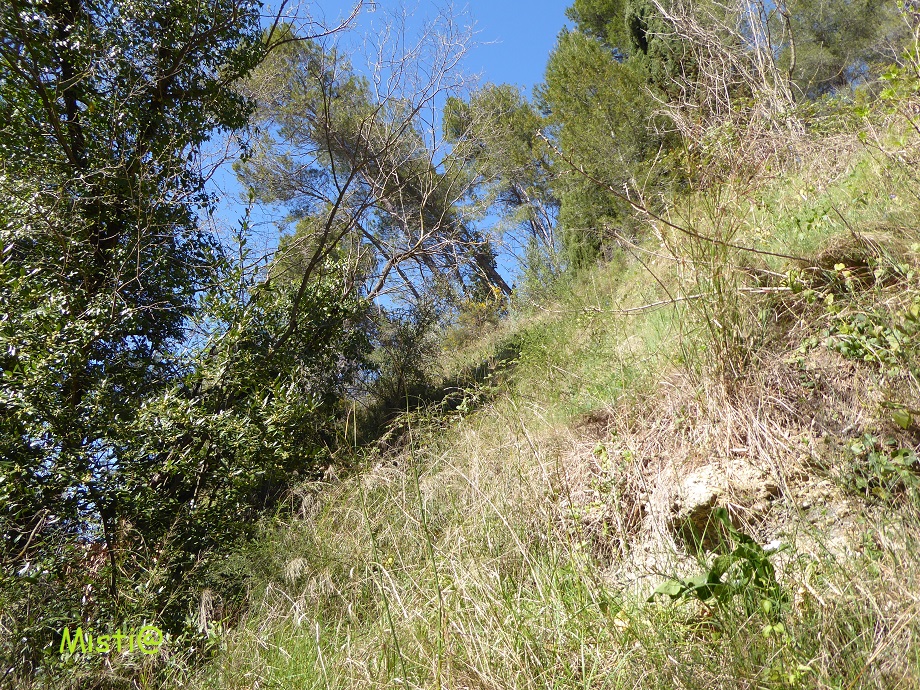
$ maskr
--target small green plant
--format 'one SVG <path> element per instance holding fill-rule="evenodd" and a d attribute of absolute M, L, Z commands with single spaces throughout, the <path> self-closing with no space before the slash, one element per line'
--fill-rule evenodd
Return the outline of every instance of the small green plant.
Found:
<path fill-rule="evenodd" d="M 845 357 L 880 365 L 893 374 L 912 367 L 920 338 L 920 299 L 916 299 L 908 308 L 890 313 L 875 311 L 837 314 L 829 331 L 828 346 Z"/>
<path fill-rule="evenodd" d="M 913 450 L 897 447 L 897 442 L 893 439 L 881 440 L 870 434 L 865 435 L 848 443 L 845 448 L 845 452 L 848 457 L 851 474 L 847 482 L 850 488 L 867 497 L 888 501 L 907 492 L 916 492 L 920 487 L 920 460 Z"/>
<path fill-rule="evenodd" d="M 740 596 L 746 614 L 750 615 L 759 608 L 771 621 L 776 622 L 787 602 L 787 597 L 776 577 L 769 553 L 752 538 L 734 526 L 725 507 L 713 511 L 713 521 L 723 528 L 727 537 L 722 540 L 723 553 L 716 556 L 706 570 L 688 579 L 670 579 L 658 586 L 648 600 L 652 602 L 657 594 L 665 594 L 673 600 L 695 598 L 708 605 L 727 606 Z"/>
<path fill-rule="evenodd" d="M 458 307 L 454 326 L 447 332 L 446 343 L 449 347 L 461 347 L 475 341 L 484 333 L 495 329 L 502 318 L 508 315 L 508 301 L 498 288 L 494 286 L 477 290 L 478 294 L 472 295 L 462 301 Z"/>

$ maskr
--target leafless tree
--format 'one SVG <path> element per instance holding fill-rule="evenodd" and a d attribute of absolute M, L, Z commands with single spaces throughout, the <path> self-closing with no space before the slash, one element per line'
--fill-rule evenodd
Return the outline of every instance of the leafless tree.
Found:
<path fill-rule="evenodd" d="M 738 122 L 741 115 L 745 127 L 751 133 L 771 131 L 799 134 L 804 130 L 794 111 L 795 99 L 791 77 L 795 67 L 795 40 L 786 1 L 767 2 L 763 0 L 717 0 L 705 3 L 683 0 L 667 2 L 655 0 L 655 7 L 667 27 L 662 33 L 664 39 L 680 41 L 692 58 L 686 61 L 687 68 L 673 79 L 681 96 L 661 105 L 688 141 L 703 141 L 714 126 Z M 777 63 L 776 45 L 789 45 L 791 63 L 785 70 Z M 778 25 L 784 34 L 780 37 L 772 35 Z"/>

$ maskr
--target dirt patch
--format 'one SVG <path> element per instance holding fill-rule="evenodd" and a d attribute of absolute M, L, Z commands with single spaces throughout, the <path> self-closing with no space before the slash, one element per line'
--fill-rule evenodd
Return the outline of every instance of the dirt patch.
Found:
<path fill-rule="evenodd" d="M 844 555 L 862 538 L 856 518 L 864 506 L 829 480 L 827 468 L 840 460 L 840 445 L 873 427 L 882 393 L 871 386 L 872 373 L 820 347 L 806 357 L 778 357 L 729 389 L 710 382 L 699 385 L 680 375 L 671 376 L 645 404 L 586 416 L 574 430 L 584 435 L 561 460 L 560 516 L 580 538 L 589 540 L 598 555 L 609 559 L 609 576 L 615 582 L 647 587 L 656 577 L 696 567 L 697 551 L 713 548 L 717 541 L 710 532 L 715 508 L 725 508 L 736 526 L 762 544 L 781 542 L 815 549 L 814 535 L 820 533 L 824 548 Z"/>

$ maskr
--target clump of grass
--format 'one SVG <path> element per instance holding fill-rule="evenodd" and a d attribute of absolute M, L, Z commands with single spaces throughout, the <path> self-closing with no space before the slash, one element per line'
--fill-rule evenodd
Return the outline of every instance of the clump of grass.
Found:
<path fill-rule="evenodd" d="M 421 443 L 394 464 L 384 463 L 323 493 L 321 502 L 310 508 L 310 518 L 273 536 L 272 554 L 284 554 L 275 572 L 288 574 L 264 585 L 250 625 L 237 634 L 228 656 L 203 683 L 218 683 L 223 687 L 246 687 L 249 672 L 266 673 L 273 683 L 302 687 L 382 687 L 392 682 L 431 687 L 460 687 L 474 683 L 513 688 L 524 676 L 534 681 L 547 673 L 575 675 L 583 639 L 595 622 L 604 621 L 610 596 L 588 570 L 589 562 L 575 551 L 567 553 L 547 544 L 565 544 L 552 538 L 553 523 L 539 505 L 552 505 L 552 464 L 540 445 L 530 447 L 528 426 L 507 403 L 489 411 L 508 422 L 504 434 L 480 421 L 464 421 L 449 442 Z M 470 460 L 457 465 L 463 450 L 471 451 Z"/>

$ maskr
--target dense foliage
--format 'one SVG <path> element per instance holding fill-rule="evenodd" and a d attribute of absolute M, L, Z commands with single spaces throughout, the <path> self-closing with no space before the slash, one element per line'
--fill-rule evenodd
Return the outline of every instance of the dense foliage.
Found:
<path fill-rule="evenodd" d="M 342 296 L 335 265 L 299 295 L 287 287 L 263 282 L 247 267 L 250 259 L 207 229 L 202 220 L 213 200 L 203 191 L 207 170 L 201 149 L 215 132 L 245 128 L 253 108 L 232 86 L 260 62 L 266 51 L 257 2 L 230 0 L 204 4 L 180 2 L 13 2 L 0 9 L 0 160 L 0 232 L 4 249 L 0 272 L 0 369 L 0 476 L 2 673 L 7 679 L 25 677 L 50 654 L 58 630 L 65 625 L 127 625 L 135 618 L 155 619 L 174 634 L 182 630 L 192 586 L 211 558 L 250 530 L 259 511 L 270 506 L 297 472 L 319 472 L 327 460 L 338 392 L 352 379 L 367 350 L 358 301 Z M 300 302 L 299 319 L 291 320 L 295 299 Z"/>

